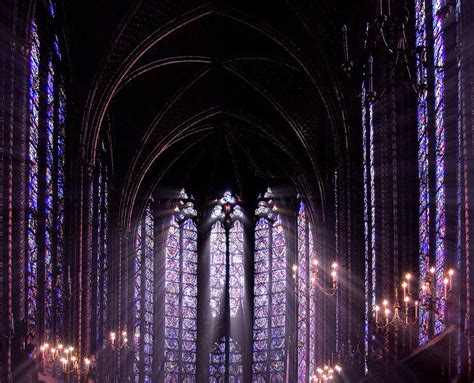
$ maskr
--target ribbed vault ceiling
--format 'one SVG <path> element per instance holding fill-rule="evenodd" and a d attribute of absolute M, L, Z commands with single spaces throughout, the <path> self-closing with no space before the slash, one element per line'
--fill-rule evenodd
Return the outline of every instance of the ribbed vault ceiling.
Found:
<path fill-rule="evenodd" d="M 331 26 L 322 20 L 312 20 L 313 25 L 302 19 L 303 3 L 299 6 L 282 1 L 268 2 L 232 2 L 202 3 L 198 1 L 161 1 L 143 0 L 127 7 L 122 5 L 122 13 L 115 14 L 119 26 L 115 34 L 106 31 L 111 40 L 102 53 L 102 64 L 98 64 L 92 81 L 91 63 L 78 73 L 89 84 L 87 98 L 83 89 L 76 90 L 86 99 L 82 127 L 83 157 L 94 161 L 94 148 L 101 132 L 108 129 L 112 138 L 116 184 L 124 186 L 119 191 L 123 221 L 128 222 L 145 197 L 156 187 L 185 187 L 196 194 L 212 196 L 230 188 L 243 196 L 250 195 L 270 185 L 292 185 L 315 201 L 325 201 L 325 185 L 331 177 L 335 165 L 346 149 L 347 130 L 337 84 L 337 70 L 332 65 L 334 52 L 326 53 Z M 334 10 L 320 1 L 320 14 L 329 17 Z M 309 16 L 316 5 L 310 4 L 307 11 Z"/>

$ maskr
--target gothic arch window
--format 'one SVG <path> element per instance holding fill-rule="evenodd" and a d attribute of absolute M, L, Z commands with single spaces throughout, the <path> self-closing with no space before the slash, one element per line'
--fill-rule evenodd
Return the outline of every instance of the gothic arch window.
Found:
<path fill-rule="evenodd" d="M 316 298 L 310 284 L 315 284 L 314 275 L 314 269 L 316 266 L 316 259 L 314 249 L 314 242 L 311 224 L 304 204 L 301 200 L 297 218 L 297 250 L 298 260 L 297 279 L 298 297 L 297 306 L 298 310 L 297 321 L 297 326 L 298 330 L 297 339 L 298 349 L 297 353 L 298 365 L 298 382 L 307 382 L 310 378 L 316 369 Z"/>
<path fill-rule="evenodd" d="M 418 100 L 418 167 L 419 189 L 419 257 L 420 283 L 424 282 L 430 272 L 431 267 L 435 267 L 434 283 L 438 291 L 442 291 L 446 260 L 445 237 L 446 230 L 445 151 L 446 146 L 444 120 L 444 40 L 443 19 L 441 8 L 445 5 L 439 0 L 432 0 L 430 5 L 427 0 L 417 0 L 415 4 L 416 24 L 416 38 L 418 46 L 423 46 L 432 51 L 434 62 L 433 69 L 420 64 L 418 70 L 418 82 L 425 83 L 432 82 L 433 94 L 433 105 L 430 105 L 430 99 L 427 91 L 419 95 Z M 443 331 L 444 327 L 442 319 L 445 308 L 442 299 L 432 324 L 428 312 L 421 307 L 420 312 L 420 323 L 419 340 L 421 344 L 428 340 L 431 326 L 435 335 Z M 434 110 L 432 122 L 428 118 L 430 106 Z M 434 241 L 430 241 L 433 233 Z M 430 209 L 435 209 L 432 215 Z M 434 185 L 430 180 L 435 179 Z M 433 25 L 429 30 L 428 25 Z M 432 174 L 430 169 L 434 169 Z"/>
<path fill-rule="evenodd" d="M 253 362 L 252 373 L 254 382 L 281 382 L 285 381 L 287 347 L 286 343 L 287 327 L 286 321 L 287 315 L 287 261 L 286 238 L 281 220 L 270 189 L 268 189 L 263 198 L 260 198 L 255 214 L 257 220 L 255 230 L 254 275 L 254 314 L 253 337 Z"/>
<path fill-rule="evenodd" d="M 154 202 L 151 198 L 147 203 L 144 213 L 139 223 L 136 240 L 134 301 L 135 317 L 135 334 L 139 334 L 140 340 L 139 345 L 138 360 L 135 361 L 134 368 L 134 372 L 140 382 L 152 382 L 153 342 L 154 292 L 154 287 L 155 281 L 154 274 L 155 246 L 155 229 Z"/>
<path fill-rule="evenodd" d="M 28 325 L 28 337 L 32 342 L 36 337 L 40 340 L 54 340 L 63 333 L 63 303 L 65 290 L 64 249 L 64 211 L 66 95 L 61 68 L 63 64 L 58 36 L 45 26 L 55 17 L 52 3 L 49 8 L 50 13 L 41 18 L 41 24 L 35 19 L 31 23 L 30 38 L 29 109 L 29 120 L 27 138 L 27 170 L 26 191 L 27 199 L 26 226 L 28 243 L 26 258 L 26 313 Z"/>
<path fill-rule="evenodd" d="M 174 213 L 171 218 L 165 245 L 165 329 L 164 382 L 184 382 L 188 383 L 195 382 L 196 377 L 197 327 L 197 295 L 198 291 L 197 270 L 198 261 L 197 248 L 197 228 L 195 220 L 197 215 L 192 199 L 182 189 Z"/>
<path fill-rule="evenodd" d="M 211 382 L 229 381 L 234 382 L 242 382 L 243 376 L 243 363 L 241 347 L 236 339 L 231 333 L 232 323 L 242 310 L 244 294 L 244 244 L 243 213 L 238 203 L 238 199 L 228 191 L 216 202 L 210 218 L 215 221 L 211 228 L 210 241 L 210 308 L 212 318 L 219 323 L 223 323 L 222 332 L 209 351 L 209 377 Z"/>
<path fill-rule="evenodd" d="M 27 215 L 28 227 L 27 281 L 27 314 L 30 328 L 36 328 L 37 321 L 38 267 L 38 247 L 37 243 L 38 227 L 38 164 L 39 160 L 38 156 L 39 136 L 39 106 L 40 84 L 39 64 L 40 62 L 40 44 L 36 22 L 32 21 L 31 36 L 32 41 L 30 57 L 30 81 L 29 79 L 30 93 L 29 101 L 30 107 L 30 116 L 28 150 L 28 165 L 29 165 L 27 190 L 28 194 L 28 211 Z"/>
<path fill-rule="evenodd" d="M 437 291 L 443 291 L 444 286 L 443 281 L 445 272 L 446 252 L 445 238 L 446 230 L 446 205 L 445 170 L 445 149 L 446 143 L 444 117 L 445 110 L 444 105 L 444 76 L 444 52 L 445 48 L 443 24 L 441 8 L 444 7 L 444 2 L 440 0 L 433 0 L 432 10 L 433 24 L 434 66 L 435 122 L 435 177 L 436 181 L 435 194 L 436 207 L 435 222 L 435 258 L 434 262 L 436 271 L 436 275 L 435 280 Z M 435 314 L 434 334 L 436 335 L 443 331 L 445 327 L 442 317 L 444 316 L 445 306 L 444 301 L 441 301 L 438 310 L 441 314 Z"/>
<path fill-rule="evenodd" d="M 229 292 L 228 301 L 228 308 L 231 318 L 236 316 L 242 304 L 244 285 L 244 273 L 243 258 L 244 246 L 242 222 L 243 214 L 238 204 L 236 199 L 230 192 L 226 192 L 216 205 L 212 213 L 212 219 L 216 220 L 212 227 L 210 244 L 211 248 L 211 271 L 210 276 L 211 296 L 211 300 L 210 304 L 212 316 L 216 318 L 222 313 L 222 308 L 225 304 L 226 286 L 228 285 Z"/>

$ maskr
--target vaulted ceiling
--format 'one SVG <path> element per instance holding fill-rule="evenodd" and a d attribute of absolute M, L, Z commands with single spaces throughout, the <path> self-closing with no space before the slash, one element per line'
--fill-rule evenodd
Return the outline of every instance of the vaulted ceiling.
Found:
<path fill-rule="evenodd" d="M 115 184 L 119 185 L 120 203 L 124 221 L 129 221 L 136 206 L 157 187 L 185 187 L 201 198 L 218 194 L 228 187 L 246 198 L 270 185 L 291 185 L 306 195 L 308 199 L 323 206 L 327 187 L 336 165 L 347 159 L 350 134 L 339 84 L 340 46 L 339 28 L 352 10 L 347 1 L 220 1 L 178 0 L 170 1 L 143 0 L 139 1 L 98 1 L 89 8 L 82 2 L 75 2 L 67 9 L 70 28 L 75 39 L 70 42 L 73 81 L 81 126 L 82 158 L 93 163 L 98 139 L 107 131 L 112 141 Z"/>

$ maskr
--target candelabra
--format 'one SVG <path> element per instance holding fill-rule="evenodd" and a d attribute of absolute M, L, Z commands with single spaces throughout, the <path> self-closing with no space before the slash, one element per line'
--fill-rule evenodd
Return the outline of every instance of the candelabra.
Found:
<path fill-rule="evenodd" d="M 120 332 L 111 331 L 109 336 L 110 344 L 112 351 L 118 351 L 122 349 L 126 349 L 133 350 L 138 346 L 140 336 L 139 332 L 134 334 L 134 342 L 130 342 L 127 330 L 124 330 Z"/>
<path fill-rule="evenodd" d="M 62 373 L 67 375 L 72 374 L 80 375 L 88 373 L 91 366 L 92 361 L 89 357 L 84 357 L 81 362 L 73 346 L 67 346 L 59 342 L 53 346 L 48 343 L 43 343 L 39 348 L 40 370 L 44 373 L 49 373 L 53 376 L 57 376 L 57 373 Z"/>
<path fill-rule="evenodd" d="M 335 378 L 336 374 L 340 374 L 342 372 L 342 368 L 338 365 L 337 364 L 333 367 L 329 367 L 331 366 L 326 365 L 323 367 L 318 367 L 315 372 L 310 378 L 310 383 L 321 383 L 333 380 Z"/>
<path fill-rule="evenodd" d="M 366 102 L 372 102 L 383 95 L 390 85 L 382 84 L 377 92 L 374 88 L 374 57 L 379 56 L 382 62 L 386 62 L 394 68 L 401 68 L 401 72 L 404 73 L 405 80 L 416 94 L 424 94 L 427 90 L 426 68 L 434 64 L 428 62 L 426 47 L 421 45 L 410 48 L 406 34 L 406 30 L 410 17 L 410 13 L 404 1 L 393 2 L 398 6 L 392 10 L 388 1 L 384 10 L 384 0 L 379 0 L 377 16 L 371 21 L 366 23 L 365 37 L 360 61 L 356 63 L 350 59 L 348 41 L 348 30 L 346 25 L 342 25 L 343 59 L 342 69 L 347 77 L 354 77 L 355 71 L 366 85 Z M 440 11 L 438 17 L 445 17 L 452 11 L 452 5 L 448 2 Z M 411 72 L 416 68 L 416 76 Z"/>
<path fill-rule="evenodd" d="M 444 310 L 442 310 L 451 295 L 452 289 L 454 270 L 450 269 L 444 276 L 442 280 L 442 289 L 436 281 L 437 270 L 432 266 L 428 272 L 427 272 L 419 289 L 412 289 L 412 275 L 407 273 L 401 285 L 403 298 L 399 299 L 398 286 L 395 290 L 395 295 L 392 307 L 387 297 L 383 300 L 381 305 L 375 305 L 374 310 L 374 322 L 377 329 L 385 329 L 396 324 L 402 327 L 418 324 L 420 320 L 420 310 L 424 312 L 434 312 L 443 322 L 445 315 Z M 424 322 L 423 326 L 428 326 Z"/>
<path fill-rule="evenodd" d="M 318 275 L 319 267 L 318 269 L 319 262 L 315 258 L 311 264 L 310 273 L 310 282 L 309 286 L 304 285 L 300 285 L 298 275 L 298 265 L 295 263 L 292 267 L 292 276 L 295 283 L 295 292 L 305 291 L 306 288 L 309 288 L 310 295 L 314 295 L 318 290 L 322 292 L 327 295 L 334 295 L 338 289 L 337 272 L 338 264 L 334 261 L 331 266 L 331 270 L 330 274 L 332 279 L 331 287 L 325 287 L 320 284 Z"/>

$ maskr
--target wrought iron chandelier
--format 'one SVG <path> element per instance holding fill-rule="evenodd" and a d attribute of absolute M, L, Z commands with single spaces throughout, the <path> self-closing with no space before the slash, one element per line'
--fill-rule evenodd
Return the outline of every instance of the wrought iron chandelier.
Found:
<path fill-rule="evenodd" d="M 445 314 L 441 307 L 445 307 L 446 302 L 448 301 L 452 293 L 452 289 L 454 270 L 450 268 L 442 279 L 442 289 L 440 283 L 436 283 L 437 273 L 435 267 L 431 267 L 429 271 L 420 285 L 419 289 L 412 289 L 412 274 L 407 273 L 401 285 L 402 295 L 400 300 L 397 286 L 392 306 L 388 298 L 383 299 L 382 304 L 374 306 L 374 323 L 377 329 L 386 329 L 392 326 L 399 326 L 403 328 L 414 325 L 428 326 L 420 320 L 420 310 L 436 314 L 443 322 L 445 319 Z"/>

